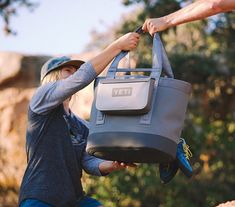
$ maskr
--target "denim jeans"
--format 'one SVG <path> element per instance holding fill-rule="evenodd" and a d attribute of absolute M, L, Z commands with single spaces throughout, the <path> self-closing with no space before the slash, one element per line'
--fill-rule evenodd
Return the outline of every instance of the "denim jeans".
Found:
<path fill-rule="evenodd" d="M 52 207 L 52 206 L 48 204 L 35 199 L 28 199 L 24 200 L 22 203 L 21 201 L 20 207 L 34 207 L 32 206 L 39 207 Z"/>
<path fill-rule="evenodd" d="M 79 201 L 76 206 L 77 207 L 98 207 L 103 205 L 98 201 L 97 200 L 87 196 L 85 196 L 80 200 Z"/>
<path fill-rule="evenodd" d="M 102 204 L 96 200 L 90 197 L 86 196 L 83 197 L 83 198 L 79 200 L 75 207 L 97 207 L 102 206 Z M 48 204 L 35 199 L 27 199 L 23 201 L 20 205 L 20 207 L 54 207 Z"/>

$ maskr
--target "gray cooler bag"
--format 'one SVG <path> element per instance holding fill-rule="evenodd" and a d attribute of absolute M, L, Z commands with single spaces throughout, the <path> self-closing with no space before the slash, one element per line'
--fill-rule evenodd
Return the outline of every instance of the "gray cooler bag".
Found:
<path fill-rule="evenodd" d="M 117 68 L 119 62 L 128 52 L 121 52 L 113 61 L 107 73 L 106 77 L 98 77 L 95 83 L 95 95 L 91 111 L 90 128 L 86 150 L 90 154 L 100 158 L 125 162 L 148 163 L 159 163 L 172 161 L 176 157 L 177 144 L 179 141 L 184 122 L 186 110 L 191 89 L 191 85 L 183 81 L 174 79 L 172 70 L 159 36 L 156 33 L 153 40 L 152 60 L 153 58 L 152 68 L 124 69 Z M 130 75 L 116 76 L 116 72 L 150 72 L 150 76 L 138 75 Z M 167 77 L 160 77 L 163 70 Z"/>

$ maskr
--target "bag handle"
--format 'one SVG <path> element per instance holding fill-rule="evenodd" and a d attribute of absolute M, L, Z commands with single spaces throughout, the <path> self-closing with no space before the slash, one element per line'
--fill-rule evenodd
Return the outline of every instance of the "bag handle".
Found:
<path fill-rule="evenodd" d="M 170 78 L 174 78 L 174 77 L 170 63 L 165 50 L 161 41 L 159 34 L 155 33 L 154 36 L 153 40 L 152 55 L 152 68 L 146 69 L 141 68 L 135 69 L 120 69 L 118 68 L 118 64 L 122 58 L 126 56 L 129 52 L 130 51 L 122 51 L 116 56 L 107 72 L 107 77 L 111 78 L 115 78 L 116 71 L 117 72 L 151 72 L 150 78 L 151 77 L 156 78 L 160 76 L 163 68 L 164 73 Z M 139 27 L 134 31 L 140 34 L 144 33 L 142 29 L 143 28 Z"/>
<path fill-rule="evenodd" d="M 152 67 L 155 68 L 159 68 L 163 69 L 163 70 L 167 77 L 172 78 L 174 78 L 174 74 L 173 73 L 172 68 L 167 55 L 164 47 L 160 38 L 159 34 L 155 33 L 154 36 L 152 51 Z"/>

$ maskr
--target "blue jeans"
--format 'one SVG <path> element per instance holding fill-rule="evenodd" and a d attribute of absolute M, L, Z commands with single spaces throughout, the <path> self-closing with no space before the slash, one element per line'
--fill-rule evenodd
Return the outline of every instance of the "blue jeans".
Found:
<path fill-rule="evenodd" d="M 32 206 L 39 207 L 52 207 L 52 206 L 48 204 L 35 199 L 27 199 L 23 201 L 22 201 L 20 205 L 20 207 L 34 207 Z"/>
<path fill-rule="evenodd" d="M 96 200 L 90 197 L 86 196 L 83 197 L 83 198 L 79 200 L 75 207 L 97 207 L 102 206 L 102 204 Z M 27 199 L 23 201 L 20 205 L 20 207 L 54 207 L 48 204 L 35 199 Z"/>
<path fill-rule="evenodd" d="M 79 201 L 76 206 L 77 207 L 98 207 L 103 205 L 98 201 L 97 200 L 87 196 L 85 196 L 80 200 Z"/>

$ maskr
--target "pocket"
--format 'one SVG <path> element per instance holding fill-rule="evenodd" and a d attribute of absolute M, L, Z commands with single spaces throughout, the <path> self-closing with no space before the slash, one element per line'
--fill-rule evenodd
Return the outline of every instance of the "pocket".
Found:
<path fill-rule="evenodd" d="M 152 96 L 154 87 L 155 79 L 149 78 L 131 79 L 108 79 L 100 81 L 97 88 L 95 105 L 98 110 L 105 113 L 110 114 L 122 115 L 133 114 L 135 115 L 140 114 L 144 114 L 150 111 L 152 100 Z"/>

